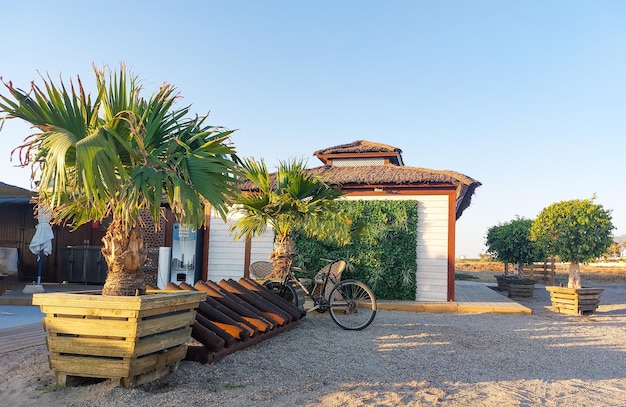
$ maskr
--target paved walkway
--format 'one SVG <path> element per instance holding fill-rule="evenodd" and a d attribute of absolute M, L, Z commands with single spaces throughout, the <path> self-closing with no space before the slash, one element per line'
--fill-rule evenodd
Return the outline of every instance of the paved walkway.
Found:
<path fill-rule="evenodd" d="M 44 314 L 40 312 L 39 306 L 7 305 L 0 305 L 0 330 L 14 327 L 22 325 L 37 324 L 35 323 L 41 324 Z"/>
<path fill-rule="evenodd" d="M 0 358 L 2 353 L 28 348 L 34 346 L 45 344 L 46 333 L 43 329 L 41 322 L 39 322 L 34 324 L 22 325 L 4 329 L 0 329 Z"/>
<path fill-rule="evenodd" d="M 6 305 L 17 305 L 28 306 L 32 304 L 32 293 L 24 293 L 23 291 L 26 285 L 23 283 L 18 285 L 13 286 L 8 290 L 3 293 L 0 297 L 0 307 Z M 102 285 L 69 284 L 49 283 L 44 283 L 40 285 L 43 287 L 44 292 L 61 292 L 74 291 L 97 290 L 102 290 Z"/>
<path fill-rule="evenodd" d="M 455 281 L 455 293 L 456 301 L 452 302 L 440 302 L 380 301 L 378 305 L 379 309 L 404 311 L 427 312 L 484 312 L 507 313 L 532 314 L 532 309 L 522 305 L 502 294 L 490 288 L 487 284 L 469 281 Z"/>
<path fill-rule="evenodd" d="M 419 312 L 483 312 L 516 313 L 528 314 L 533 313 L 531 309 L 488 287 L 493 284 L 488 284 L 469 281 L 455 281 L 456 302 L 423 302 L 401 301 L 379 301 L 379 309 L 414 311 Z M 2 312 L 2 307 L 8 305 L 32 305 L 32 294 L 22 293 L 24 285 L 19 285 L 4 293 L 0 298 L 0 312 Z M 68 284 L 42 284 L 45 292 L 81 291 L 88 290 L 99 290 L 103 287 L 96 285 Z M 0 329 L 4 328 L 0 319 Z"/>
<path fill-rule="evenodd" d="M 32 306 L 32 294 L 22 292 L 26 284 L 13 286 L 0 296 L 0 354 L 10 351 L 22 349 L 37 345 L 45 344 L 45 340 L 46 334 L 43 329 L 42 322 L 42 318 L 46 315 L 40 312 L 39 306 Z M 43 283 L 44 292 L 52 292 L 75 291 L 101 289 L 101 286 L 86 285 L 78 284 L 53 284 Z"/>

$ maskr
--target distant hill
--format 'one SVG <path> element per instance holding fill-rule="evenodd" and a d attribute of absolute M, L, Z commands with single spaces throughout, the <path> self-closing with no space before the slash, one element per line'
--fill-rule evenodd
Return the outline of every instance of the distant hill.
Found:
<path fill-rule="evenodd" d="M 626 235 L 619 235 L 621 236 L 617 236 L 613 237 L 613 240 L 618 243 L 622 243 L 622 242 L 626 241 Z"/>

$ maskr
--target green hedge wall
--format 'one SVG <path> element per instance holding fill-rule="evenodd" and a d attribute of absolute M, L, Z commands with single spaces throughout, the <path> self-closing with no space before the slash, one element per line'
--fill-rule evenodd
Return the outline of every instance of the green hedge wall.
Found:
<path fill-rule="evenodd" d="M 296 263 L 300 266 L 313 271 L 320 270 L 326 263 L 319 258 L 344 260 L 349 264 L 343 275 L 344 279 L 351 278 L 363 281 L 373 288 L 378 299 L 399 300 L 414 300 L 416 287 L 415 277 L 416 263 L 418 202 L 410 200 L 396 201 L 383 200 L 379 201 L 345 200 L 338 202 L 341 211 L 347 214 L 354 227 L 351 243 L 342 247 L 307 237 L 302 231 L 298 230 L 293 235 L 298 255 Z"/>

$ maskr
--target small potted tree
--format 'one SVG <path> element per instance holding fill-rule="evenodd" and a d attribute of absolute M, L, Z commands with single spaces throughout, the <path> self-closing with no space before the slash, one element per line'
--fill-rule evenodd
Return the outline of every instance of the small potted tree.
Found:
<path fill-rule="evenodd" d="M 603 288 L 582 287 L 580 276 L 580 263 L 590 261 L 599 257 L 608 249 L 612 241 L 612 232 L 614 228 L 610 212 L 594 202 L 595 197 L 591 199 L 562 201 L 554 203 L 543 209 L 531 226 L 531 238 L 544 248 L 548 254 L 557 256 L 563 261 L 570 263 L 567 287 L 547 286 L 546 289 L 550 292 L 553 308 L 558 312 L 570 314 L 582 314 L 593 313 L 597 308 Z"/>
<path fill-rule="evenodd" d="M 50 367 L 56 371 L 58 385 L 63 386 L 68 375 L 87 377 L 109 378 L 115 383 L 130 387 L 163 376 L 184 358 L 196 310 L 205 293 L 195 292 L 168 293 L 145 295 L 145 284 L 140 271 L 146 257 L 140 215 L 147 212 L 158 226 L 164 202 L 179 222 L 199 228 L 206 222 L 205 212 L 209 205 L 225 216 L 230 196 L 236 187 L 235 152 L 229 142 L 230 131 L 204 124 L 206 116 L 187 117 L 190 107 L 175 107 L 179 96 L 173 86 L 164 83 L 149 99 L 142 97 L 138 80 L 123 66 L 116 72 L 94 69 L 97 94 L 94 99 L 84 90 L 80 78 L 68 86 L 44 79 L 41 88 L 33 83 L 27 92 L 17 88 L 10 82 L 3 82 L 7 94 L 0 94 L 0 119 L 21 119 L 35 129 L 18 148 L 22 166 L 31 166 L 33 179 L 38 181 L 39 207 L 47 209 L 54 224 L 69 224 L 75 227 L 93 221 L 110 220 L 103 242 L 102 253 L 108 266 L 108 272 L 102 292 L 60 293 L 35 294 L 32 301 L 47 314 L 44 325 L 49 334 Z"/>
<path fill-rule="evenodd" d="M 534 221 L 527 219 L 518 217 L 512 221 L 489 228 L 486 237 L 487 253 L 491 254 L 497 260 L 505 263 L 505 272 L 501 275 L 495 275 L 498 283 L 498 289 L 507 291 L 510 297 L 516 296 L 525 297 L 531 297 L 533 292 L 535 281 L 531 279 L 522 278 L 521 272 L 523 264 L 531 263 L 545 257 L 542 250 L 530 238 L 530 227 Z M 514 263 L 514 271 L 512 275 L 508 273 L 508 263 Z"/>

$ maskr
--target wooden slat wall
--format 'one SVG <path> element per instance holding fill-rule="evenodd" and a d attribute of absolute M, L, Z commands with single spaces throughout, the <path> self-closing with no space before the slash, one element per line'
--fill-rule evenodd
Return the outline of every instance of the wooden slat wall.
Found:
<path fill-rule="evenodd" d="M 19 262 L 18 266 L 20 279 L 37 275 L 37 257 L 30 252 L 28 246 L 35 232 L 36 221 L 33 215 L 33 206 L 28 204 L 4 204 L 0 206 L 0 247 L 18 248 L 18 252 Z M 50 261 L 45 261 L 46 272 Z"/>
<path fill-rule="evenodd" d="M 245 253 L 246 246 L 244 239 L 234 240 L 229 231 L 230 226 L 234 220 L 233 216 L 225 222 L 218 216 L 212 214 L 208 256 L 208 279 L 215 282 L 231 279 L 237 280 L 244 277 Z M 252 239 L 250 253 L 250 262 L 262 260 L 267 261 L 272 250 L 273 246 L 273 231 L 270 230 L 262 237 Z"/>
<path fill-rule="evenodd" d="M 37 222 L 34 216 L 33 206 L 29 204 L 2 204 L 0 208 L 0 247 L 7 247 L 18 248 L 19 254 L 19 279 L 23 281 L 33 281 L 37 279 L 38 269 L 38 263 L 37 256 L 29 251 L 29 245 L 34 235 Z M 82 246 L 88 239 L 91 246 L 102 246 L 102 238 L 107 230 L 103 224 L 93 228 L 91 224 L 86 224 L 73 231 L 69 227 L 53 226 L 54 238 L 52 245 L 52 254 L 44 257 L 42 265 L 42 282 L 59 282 L 62 266 L 61 249 L 70 246 Z M 166 224 L 162 220 L 160 232 L 156 232 L 152 223 L 144 216 L 146 224 L 145 236 L 147 247 L 157 247 L 165 245 L 165 239 L 167 235 Z"/>

